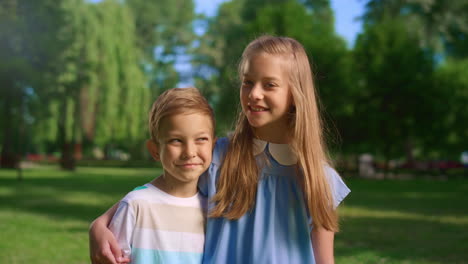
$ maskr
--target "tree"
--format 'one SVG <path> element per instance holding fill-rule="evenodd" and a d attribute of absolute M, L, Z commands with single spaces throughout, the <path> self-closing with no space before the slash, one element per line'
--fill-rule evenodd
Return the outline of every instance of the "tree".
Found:
<path fill-rule="evenodd" d="M 70 2 L 68 19 L 63 31 L 64 37 L 70 41 L 68 46 L 63 51 L 61 61 L 64 66 L 63 70 L 58 77 L 57 96 L 59 108 L 58 123 L 58 135 L 59 144 L 62 148 L 62 166 L 67 169 L 74 169 L 75 151 L 76 146 L 80 147 L 84 134 L 87 140 L 99 145 L 105 145 L 108 141 L 119 142 L 126 142 L 127 146 L 131 146 L 137 139 L 143 139 L 143 132 L 139 129 L 144 123 L 146 109 L 140 107 L 149 105 L 147 95 L 149 91 L 145 85 L 146 81 L 139 65 L 139 53 L 136 44 L 133 17 L 127 8 L 114 1 L 105 1 L 97 5 L 83 4 L 79 2 Z"/>
<path fill-rule="evenodd" d="M 422 46 L 429 48 L 438 53 L 450 56 L 466 56 L 468 52 L 466 48 L 468 33 L 468 2 L 464 0 L 455 0 L 451 1 L 437 0 L 430 1 L 422 0 L 369 0 L 366 5 L 366 11 L 363 17 L 365 23 L 375 23 L 387 18 L 401 18 L 405 20 L 410 30 L 419 36 L 419 41 Z"/>
<path fill-rule="evenodd" d="M 440 153 L 447 157 L 456 159 L 462 151 L 466 151 L 466 147 L 468 144 L 468 126 L 466 120 L 468 120 L 468 112 L 466 108 L 468 100 L 468 67 L 468 59 L 456 60 L 451 59 L 447 61 L 436 70 L 434 80 L 434 86 L 438 88 L 437 103 L 432 106 L 438 113 L 439 121 L 433 126 L 431 136 L 426 138 L 426 142 L 427 150 L 436 153 Z"/>
<path fill-rule="evenodd" d="M 460 114 L 460 101 L 465 99 L 464 94 L 461 90 L 466 89 L 462 72 L 464 60 L 468 54 L 468 2 L 461 0 L 450 1 L 436 0 L 432 1 L 418 0 L 392 0 L 388 1 L 376 0 L 370 0 L 366 5 L 366 12 L 363 17 L 364 22 L 368 27 L 392 20 L 404 21 L 408 32 L 419 45 L 422 52 L 433 57 L 431 66 L 435 73 L 427 72 L 424 78 L 428 81 L 428 85 L 419 87 L 420 99 L 416 102 L 424 102 L 424 104 L 418 104 L 414 109 L 426 113 L 426 117 L 422 116 L 417 122 L 420 128 L 418 133 L 414 134 L 413 138 L 414 144 L 407 144 L 407 157 L 410 158 L 411 146 L 419 148 L 428 157 L 440 157 L 447 154 L 451 151 L 460 151 L 459 145 L 466 132 L 466 128 L 459 122 L 453 120 L 464 117 Z M 404 66 L 405 72 L 412 70 Z M 447 104 L 440 105 L 441 100 Z M 413 65 L 415 69 L 421 66 Z M 401 55 L 406 54 L 402 49 Z"/>
<path fill-rule="evenodd" d="M 127 0 L 123 2 L 129 7 L 133 14 L 138 46 L 143 51 L 142 63 L 146 73 L 150 78 L 151 98 L 155 98 L 163 91 L 169 88 L 173 88 L 179 82 L 180 77 L 174 67 L 176 62 L 180 62 L 184 55 L 188 50 L 195 38 L 193 30 L 193 23 L 195 19 L 194 4 L 192 0 L 162 0 L 158 1 L 136 0 Z"/>
<path fill-rule="evenodd" d="M 355 128 L 353 141 L 363 143 L 369 152 L 382 154 L 387 161 L 391 157 L 404 153 L 405 145 L 413 145 L 420 142 L 424 135 L 431 133 L 430 128 L 435 120 L 425 118 L 429 115 L 438 118 L 432 107 L 435 90 L 431 80 L 433 66 L 432 55 L 419 46 L 417 36 L 412 34 L 407 28 L 404 21 L 396 19 L 387 19 L 380 22 L 366 25 L 365 30 L 357 39 L 355 49 L 355 68 L 360 77 L 359 97 L 354 115 Z M 412 160 L 412 146 L 407 153 L 408 160 Z"/>
<path fill-rule="evenodd" d="M 2 142 L 1 167 L 16 167 L 19 161 L 21 142 L 26 130 L 26 116 L 30 120 L 45 113 L 40 107 L 36 107 L 29 102 L 46 101 L 46 97 L 42 96 L 50 91 L 46 80 L 52 77 L 58 68 L 54 63 L 59 55 L 63 42 L 49 36 L 56 36 L 63 21 L 61 6 L 46 0 L 41 2 L 24 0 L 5 0 L 0 5 L 0 55 L 2 59 L 0 63 L 0 104 L 2 108 Z"/>

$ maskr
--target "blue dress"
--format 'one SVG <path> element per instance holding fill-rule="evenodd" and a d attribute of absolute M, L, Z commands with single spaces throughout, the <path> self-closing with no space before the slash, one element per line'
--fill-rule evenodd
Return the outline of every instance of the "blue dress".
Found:
<path fill-rule="evenodd" d="M 305 205 L 302 193 L 294 177 L 295 171 L 294 165 L 281 165 L 275 157 L 280 157 L 272 154 L 271 145 L 278 145 L 263 141 L 264 148 L 256 157 L 258 162 L 261 156 L 266 157 L 271 165 L 263 167 L 257 189 L 256 199 L 254 208 L 237 220 L 229 220 L 225 218 L 208 218 L 206 233 L 203 263 L 228 263 L 257 264 L 266 263 L 270 264 L 299 263 L 315 263 L 310 236 L 311 229 L 309 224 L 311 220 Z M 219 175 L 219 169 L 223 159 L 229 143 L 227 138 L 222 138 L 217 141 L 213 154 L 213 161 L 207 173 L 201 176 L 199 183 L 199 190 L 210 199 L 216 194 L 216 182 Z M 330 184 L 336 207 L 350 191 L 335 171 L 327 166 L 326 171 Z M 210 202 L 208 208 L 212 209 L 215 205 Z"/>

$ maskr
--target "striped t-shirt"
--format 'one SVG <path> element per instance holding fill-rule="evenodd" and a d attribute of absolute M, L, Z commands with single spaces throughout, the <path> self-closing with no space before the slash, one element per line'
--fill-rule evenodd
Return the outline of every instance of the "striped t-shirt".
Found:
<path fill-rule="evenodd" d="M 194 197 L 182 198 L 173 196 L 166 193 L 149 183 L 148 183 L 127 194 L 122 200 L 110 224 L 110 229 L 116 237 L 122 250 L 127 254 L 131 254 L 131 264 L 170 263 L 202 263 L 205 234 L 206 208 L 206 198 L 198 193 Z"/>

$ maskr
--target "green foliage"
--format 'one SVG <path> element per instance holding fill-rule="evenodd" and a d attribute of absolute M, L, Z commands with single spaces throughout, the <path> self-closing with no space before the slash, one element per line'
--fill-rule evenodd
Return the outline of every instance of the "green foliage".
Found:
<path fill-rule="evenodd" d="M 367 28 L 380 28 L 379 24 L 389 24 L 382 28 L 382 32 L 390 32 L 392 28 L 405 27 L 406 34 L 412 36 L 412 48 L 396 50 L 391 57 L 382 56 L 385 52 L 387 46 L 376 43 L 360 48 L 356 46 L 356 53 L 373 53 L 367 57 L 377 57 L 373 61 L 378 64 L 386 64 L 396 66 L 397 71 L 387 68 L 388 75 L 382 77 L 377 74 L 373 81 L 368 78 L 364 78 L 360 81 L 364 83 L 372 82 L 375 90 L 379 87 L 391 84 L 398 86 L 393 80 L 400 79 L 402 83 L 419 75 L 419 85 L 413 85 L 410 90 L 400 91 L 405 97 L 408 92 L 410 97 L 398 99 L 404 112 L 404 119 L 411 117 L 412 121 L 406 120 L 407 124 L 405 130 L 411 139 L 405 139 L 408 159 L 415 148 L 422 154 L 421 158 L 444 158 L 457 159 L 465 144 L 462 138 L 466 138 L 466 126 L 462 120 L 467 118 L 460 112 L 466 112 L 459 102 L 466 101 L 465 91 L 467 87 L 463 80 L 466 73 L 462 73 L 464 67 L 462 62 L 458 62 L 461 58 L 465 58 L 468 53 L 466 42 L 468 33 L 468 2 L 462 0 L 450 1 L 437 0 L 433 1 L 418 0 L 414 1 L 400 0 L 383 1 L 379 0 L 370 0 L 366 5 L 366 12 L 363 17 Z M 433 70 L 428 70 L 428 64 L 407 55 L 417 48 L 416 44 L 427 57 L 431 56 L 434 58 L 430 66 Z M 371 65 L 369 70 L 366 65 L 360 68 L 366 77 L 372 76 L 376 65 Z M 382 113 L 374 114 L 382 119 L 387 114 L 386 109 L 381 109 Z M 401 133 L 394 133 L 396 139 L 404 140 Z M 401 66 L 391 62 L 395 60 L 401 60 Z M 363 125 L 362 129 L 356 129 L 364 131 L 368 125 Z M 399 21 L 395 26 L 390 21 Z M 393 125 L 386 129 L 396 129 Z M 366 31 L 363 35 L 372 34 Z M 366 42 L 364 35 L 362 41 Z M 372 39 L 366 41 L 372 43 Z M 391 44 L 389 40 L 387 47 Z M 377 61 L 380 56 L 381 61 Z M 407 106 L 403 107 L 406 102 Z"/>
<path fill-rule="evenodd" d="M 89 116 L 95 119 L 95 142 L 101 146 L 110 141 L 123 143 L 127 141 L 129 145 L 143 139 L 146 133 L 140 128 L 145 127 L 147 118 L 146 114 L 150 105 L 149 90 L 147 86 L 147 79 L 141 69 L 140 64 L 140 53 L 136 46 L 136 30 L 134 26 L 132 13 L 127 7 L 112 1 L 107 1 L 95 6 L 98 23 L 95 27 L 100 31 L 97 36 L 96 46 L 90 48 L 97 50 L 100 60 L 96 65 L 99 83 L 93 89 L 99 92 L 95 95 L 88 93 L 97 99 L 97 108 L 94 113 L 95 117 Z M 88 104 L 92 106 L 92 101 Z"/>
<path fill-rule="evenodd" d="M 195 86 L 201 89 L 215 109 L 220 136 L 231 129 L 238 110 L 239 88 L 237 67 L 242 51 L 251 40 L 263 34 L 269 34 L 293 37 L 303 44 L 311 60 L 328 134 L 333 152 L 352 154 L 366 152 L 398 158 L 404 155 L 409 159 L 418 151 L 422 159 L 446 157 L 456 158 L 466 145 L 467 133 L 465 107 L 467 86 L 465 61 L 468 54 L 468 6 L 465 0 L 444 1 L 411 0 L 368 0 L 363 18 L 365 27 L 353 50 L 347 49 L 345 41 L 334 31 L 334 17 L 329 0 L 233 0 L 222 3 L 215 18 L 195 17 L 193 0 L 159 1 L 135 0 L 105 0 L 95 3 L 83 0 L 45 1 L 21 0 L 2 0 L 0 4 L 0 79 L 0 141 L 2 162 L 18 160 L 18 153 L 37 152 L 71 151 L 75 143 L 82 144 L 85 151 L 96 145 L 105 148 L 112 145 L 138 156 L 142 152 L 140 143 L 147 135 L 147 112 L 151 103 L 162 91 L 189 80 L 176 71 L 174 64 L 192 59 Z M 197 37 L 194 32 L 194 22 L 207 24 L 207 32 Z M 341 134 L 342 145 L 335 139 Z"/>
<path fill-rule="evenodd" d="M 188 49 L 191 45 L 195 37 L 192 23 L 195 19 L 194 6 L 193 0 L 161 0 L 157 1 L 137 0 L 126 0 L 124 2 L 132 11 L 136 33 L 136 39 L 138 46 L 142 52 L 142 62 L 147 73 L 150 77 L 151 98 L 155 98 L 163 91 L 175 87 L 180 80 L 181 76 L 177 73 L 174 67 L 176 60 L 182 56 Z"/>
<path fill-rule="evenodd" d="M 425 47 L 433 50 L 438 53 L 442 53 L 449 56 L 468 56 L 467 44 L 468 30 L 468 2 L 464 0 L 455 0 L 451 1 L 439 0 L 369 0 L 366 5 L 366 12 L 363 17 L 366 23 L 375 23 L 386 18 L 402 18 L 405 20 L 409 30 L 414 34 L 418 35 L 420 44 Z"/>
<path fill-rule="evenodd" d="M 442 149 L 449 153 L 458 154 L 465 150 L 468 145 L 468 124 L 464 121 L 468 120 L 467 101 L 468 103 L 468 59 L 462 60 L 447 60 L 435 73 L 435 79 L 434 84 L 440 92 L 440 96 L 437 98 L 437 102 L 433 107 L 440 112 L 439 116 L 438 125 L 440 126 L 439 131 L 435 131 L 427 144 L 432 147 L 433 151 Z"/>
<path fill-rule="evenodd" d="M 430 133 L 430 127 L 434 125 L 434 119 L 426 119 L 427 115 L 437 118 L 433 113 L 434 96 L 437 92 L 431 84 L 432 64 L 431 56 L 418 46 L 418 39 L 407 30 L 403 20 L 389 19 L 378 23 L 366 26 L 365 32 L 357 38 L 355 50 L 355 68 L 360 77 L 358 82 L 359 88 L 355 113 L 356 131 L 353 140 L 369 145 L 364 148 L 371 149 L 373 153 L 379 153 L 387 157 L 404 153 L 404 145 L 409 142 L 413 144 L 415 140 L 420 139 Z M 416 102 L 426 102 L 421 104 Z"/>
<path fill-rule="evenodd" d="M 14 165 L 18 152 L 24 151 L 25 145 L 31 141 L 24 138 L 36 136 L 27 132 L 31 129 L 31 123 L 35 118 L 47 116 L 47 109 L 40 106 L 48 103 L 48 95 L 51 91 L 49 83 L 54 78 L 60 66 L 56 62 L 64 45 L 64 41 L 59 37 L 60 25 L 64 23 L 63 9 L 61 5 L 57 5 L 52 1 L 43 1 L 8 0 L 0 2 L 0 55 L 1 59 L 0 64 L 0 104 L 2 108 L 1 128 L 2 154 L 2 166 L 10 167 Z"/>
<path fill-rule="evenodd" d="M 16 60 L 18 64 L 0 63 L 0 74 L 5 91 L 10 91 L 2 102 L 9 113 L 4 116 L 10 116 L 14 113 L 18 113 L 12 124 L 30 122 L 22 126 L 24 130 L 35 130 L 28 141 L 38 144 L 55 141 L 66 150 L 64 146 L 82 142 L 84 138 L 88 142 L 103 145 L 110 141 L 119 142 L 123 145 L 133 146 L 133 143 L 144 138 L 146 133 L 140 128 L 146 125 L 146 114 L 150 104 L 149 91 L 146 78 L 140 66 L 141 52 L 136 45 L 136 33 L 133 16 L 127 7 L 116 1 L 108 0 L 98 4 L 90 4 L 80 0 L 68 0 L 55 3 L 44 1 L 11 1 L 1 9 L 10 14 L 0 25 L 16 30 L 6 31 L 4 40 L 17 39 L 15 43 L 3 42 L 7 54 Z M 14 133 L 8 132 L 21 130 L 21 124 L 17 127 L 6 124 L 3 140 L 12 141 Z M 16 148 L 13 152 L 23 152 Z"/>

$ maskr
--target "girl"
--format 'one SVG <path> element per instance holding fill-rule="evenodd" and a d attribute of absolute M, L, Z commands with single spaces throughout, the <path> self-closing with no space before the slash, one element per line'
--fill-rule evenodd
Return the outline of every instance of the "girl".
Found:
<path fill-rule="evenodd" d="M 335 208 L 350 191 L 338 175 L 328 164 L 323 141 L 321 124 L 309 61 L 302 45 L 292 38 L 263 36 L 249 44 L 244 50 L 239 67 L 239 76 L 242 82 L 240 93 L 242 111 L 239 116 L 235 131 L 230 139 L 219 139 L 214 150 L 213 161 L 206 175 L 201 177 L 199 183 L 200 191 L 211 199 L 208 218 L 203 263 L 334 263 L 333 248 L 334 232 L 339 230 Z M 113 209 L 97 219 L 90 232 L 93 261 L 98 264 L 98 258 L 111 259 L 109 245 L 116 244 L 105 226 L 113 215 Z M 118 247 L 112 246 L 114 252 L 119 252 Z"/>

